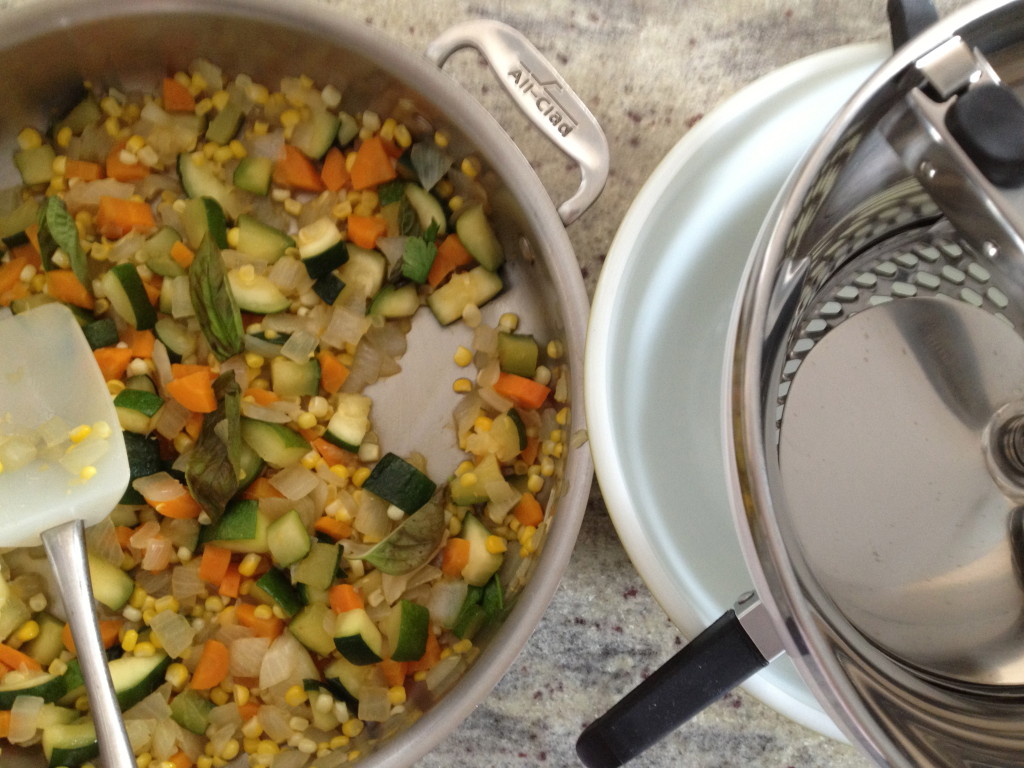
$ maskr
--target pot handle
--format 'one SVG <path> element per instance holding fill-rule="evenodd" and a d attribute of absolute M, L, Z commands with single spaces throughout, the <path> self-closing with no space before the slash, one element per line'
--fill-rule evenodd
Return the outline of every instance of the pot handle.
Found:
<path fill-rule="evenodd" d="M 782 652 L 782 645 L 765 607 L 753 593 L 748 593 L 716 621 L 583 731 L 576 743 L 577 755 L 587 768 L 617 768 L 638 755 L 765 666 Z"/>
<path fill-rule="evenodd" d="M 440 68 L 454 52 L 470 46 L 481 53 L 521 111 L 564 153 L 576 162 L 581 171 L 581 183 L 575 194 L 556 209 L 567 226 L 592 205 L 605 185 L 609 170 L 609 149 L 607 140 L 595 117 L 544 56 L 518 31 L 504 23 L 488 19 L 478 19 L 457 24 L 444 32 L 426 47 L 426 56 Z"/>

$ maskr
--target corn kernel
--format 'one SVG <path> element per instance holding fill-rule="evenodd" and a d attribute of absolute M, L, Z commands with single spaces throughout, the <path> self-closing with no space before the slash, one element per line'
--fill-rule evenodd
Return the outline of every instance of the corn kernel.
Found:
<path fill-rule="evenodd" d="M 456 212 L 462 208 L 465 203 L 464 198 L 460 195 L 454 195 L 448 199 L 448 204 L 449 208 L 452 212 Z"/>
<path fill-rule="evenodd" d="M 88 697 L 82 695 L 77 698 L 74 703 L 74 708 L 78 711 L 83 712 L 88 711 L 89 707 Z"/>
<path fill-rule="evenodd" d="M 137 642 L 134 649 L 134 655 L 138 657 L 151 657 L 155 655 L 157 650 L 153 642 L 147 641 Z"/>
<path fill-rule="evenodd" d="M 213 152 L 213 159 L 218 163 L 223 164 L 235 159 L 236 159 L 236 155 L 230 146 L 226 145 L 222 145 Z"/>
<path fill-rule="evenodd" d="M 353 738 L 359 735 L 363 731 L 364 727 L 363 721 L 357 718 L 351 718 L 342 725 L 342 733 L 346 736 Z"/>
<path fill-rule="evenodd" d="M 15 637 L 21 642 L 27 642 L 36 638 L 40 632 L 40 627 L 37 621 L 30 619 L 21 625 L 16 632 Z"/>
<path fill-rule="evenodd" d="M 235 159 L 240 159 L 246 157 L 247 151 L 244 145 L 237 139 L 232 139 L 228 145 Z"/>
<path fill-rule="evenodd" d="M 452 650 L 457 654 L 462 655 L 472 649 L 472 641 L 466 638 L 460 640 L 452 646 Z"/>
<path fill-rule="evenodd" d="M 339 464 L 335 464 L 330 467 L 330 471 L 338 477 L 343 480 L 349 480 L 349 471 L 347 467 L 343 464 Z"/>
<path fill-rule="evenodd" d="M 474 157 L 465 157 L 460 165 L 461 172 L 470 178 L 474 178 L 480 173 L 481 167 L 480 161 Z"/>
<path fill-rule="evenodd" d="M 336 750 L 348 745 L 350 742 L 350 737 L 343 734 L 340 734 L 335 736 L 329 741 L 327 745 L 329 749 Z"/>
<path fill-rule="evenodd" d="M 559 425 L 564 426 L 568 423 L 569 419 L 570 411 L 568 407 L 566 407 L 561 409 L 556 413 L 555 420 Z"/>
<path fill-rule="evenodd" d="M 228 703 L 229 699 L 228 693 L 220 688 L 214 688 L 210 693 L 210 699 L 216 706 L 222 706 Z"/>
<path fill-rule="evenodd" d="M 150 768 L 153 764 L 153 757 L 151 753 L 146 752 L 139 755 L 136 759 L 137 768 Z"/>
<path fill-rule="evenodd" d="M 211 99 L 207 97 L 196 102 L 195 112 L 199 117 L 208 113 L 213 110 L 213 103 Z"/>
<path fill-rule="evenodd" d="M 356 470 L 352 477 L 352 482 L 357 488 L 361 488 L 366 479 L 369 477 L 371 470 L 366 467 L 361 467 Z"/>
<path fill-rule="evenodd" d="M 301 114 L 297 109 L 291 108 L 285 110 L 280 114 L 279 119 L 280 123 L 285 129 L 294 128 L 301 120 Z"/>
<path fill-rule="evenodd" d="M 42 136 L 36 129 L 28 127 L 19 132 L 17 139 L 19 148 L 24 150 L 38 147 L 42 145 Z"/>
<path fill-rule="evenodd" d="M 69 438 L 72 443 L 79 443 L 86 439 L 92 433 L 92 426 L 84 424 L 76 427 L 70 431 Z"/>
<path fill-rule="evenodd" d="M 273 614 L 272 608 L 268 605 L 258 605 L 254 610 L 254 616 L 259 619 L 268 619 L 272 618 Z"/>
<path fill-rule="evenodd" d="M 177 691 L 182 690 L 189 679 L 189 673 L 187 667 L 182 663 L 176 662 L 169 665 L 165 673 L 165 681 L 169 683 Z"/>
<path fill-rule="evenodd" d="M 70 145 L 71 140 L 73 136 L 73 132 L 70 126 L 63 126 L 58 131 L 56 137 L 56 142 L 59 147 L 66 148 Z"/>
<path fill-rule="evenodd" d="M 278 754 L 280 751 L 280 747 L 276 742 L 269 739 L 259 740 L 256 752 L 257 754 L 268 755 Z"/>
<path fill-rule="evenodd" d="M 435 143 L 438 147 L 443 148 L 447 147 L 449 143 L 449 140 L 446 134 L 440 131 L 436 131 L 434 135 L 434 139 Z"/>
<path fill-rule="evenodd" d="M 507 544 L 504 538 L 493 534 L 488 536 L 485 542 L 485 549 L 491 554 L 500 554 L 507 551 Z"/>
<path fill-rule="evenodd" d="M 302 411 L 296 419 L 296 422 L 301 429 L 307 430 L 316 426 L 318 421 L 317 417 L 307 411 Z"/>
<path fill-rule="evenodd" d="M 307 694 L 301 685 L 293 685 L 285 692 L 285 702 L 290 706 L 298 706 L 304 703 L 308 699 Z"/>
<path fill-rule="evenodd" d="M 388 116 L 384 121 L 380 129 L 380 137 L 388 141 L 392 141 L 394 137 L 394 133 L 398 123 L 394 118 Z"/>
<path fill-rule="evenodd" d="M 471 392 L 473 387 L 471 380 L 465 377 L 460 377 L 453 382 L 453 391 L 460 394 L 465 394 Z"/>
<path fill-rule="evenodd" d="M 131 152 L 136 153 L 145 146 L 145 139 L 136 133 L 129 138 L 125 144 L 125 148 Z"/>
<path fill-rule="evenodd" d="M 241 731 L 244 738 L 256 740 L 262 735 L 263 729 L 257 717 L 254 716 L 245 722 L 241 727 Z"/>
<path fill-rule="evenodd" d="M 195 442 L 190 435 L 183 431 L 177 434 L 172 441 L 176 452 L 180 455 L 187 453 L 187 451 L 193 447 Z"/>
<path fill-rule="evenodd" d="M 286 212 L 293 216 L 298 216 L 301 212 L 303 208 L 303 204 L 299 201 L 290 197 L 284 201 L 283 206 Z"/>
<path fill-rule="evenodd" d="M 195 768 L 213 768 L 213 761 L 212 757 L 206 755 L 202 755 L 196 759 Z"/>
<path fill-rule="evenodd" d="M 475 472 L 464 472 L 459 478 L 459 483 L 464 487 L 470 487 L 476 484 L 478 480 L 477 476 Z"/>
<path fill-rule="evenodd" d="M 215 93 L 210 97 L 215 108 L 219 111 L 223 110 L 229 102 L 230 97 L 227 91 L 221 90 Z"/>
<path fill-rule="evenodd" d="M 245 360 L 248 367 L 260 369 L 265 363 L 265 358 L 258 354 L 249 352 L 245 354 Z"/>
<path fill-rule="evenodd" d="M 453 359 L 456 364 L 461 367 L 469 366 L 473 359 L 473 352 L 466 347 L 460 344 L 455 353 Z"/>
<path fill-rule="evenodd" d="M 238 567 L 239 574 L 244 577 L 249 577 L 254 575 L 262 560 L 261 555 L 254 553 L 248 553 L 243 558 Z"/>
<path fill-rule="evenodd" d="M 400 147 L 404 149 L 412 145 L 412 136 L 407 126 L 400 124 L 395 128 L 394 135 L 394 142 Z"/>
<path fill-rule="evenodd" d="M 404 704 L 406 700 L 406 690 L 404 686 L 400 685 L 389 687 L 388 692 L 388 700 L 391 705 L 397 705 Z"/>
<path fill-rule="evenodd" d="M 315 450 L 311 450 L 302 457 L 300 462 L 305 469 L 314 470 L 320 459 L 319 453 Z"/>
<path fill-rule="evenodd" d="M 241 749 L 241 745 L 237 739 L 229 739 L 223 746 L 220 752 L 219 756 L 226 761 L 230 761 L 237 757 Z"/>
<path fill-rule="evenodd" d="M 527 488 L 531 493 L 538 494 L 544 487 L 544 479 L 538 474 L 533 474 L 528 477 L 527 484 Z"/>
<path fill-rule="evenodd" d="M 121 643 L 122 649 L 126 652 L 130 653 L 134 651 L 138 642 L 138 632 L 132 628 L 126 631 Z"/>
<path fill-rule="evenodd" d="M 493 425 L 493 421 L 491 418 L 484 416 L 478 416 L 474 422 L 474 430 L 478 432 L 486 432 L 490 431 Z"/>

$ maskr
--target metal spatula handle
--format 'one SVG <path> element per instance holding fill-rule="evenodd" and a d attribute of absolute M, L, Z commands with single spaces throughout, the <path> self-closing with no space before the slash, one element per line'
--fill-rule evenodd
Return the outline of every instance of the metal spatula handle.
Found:
<path fill-rule="evenodd" d="M 95 725 L 101 760 L 105 768 L 134 768 L 137 762 L 128 739 L 119 705 L 112 685 L 96 618 L 84 538 L 84 526 L 82 520 L 73 520 L 42 532 L 41 537 L 63 600 L 85 684 L 93 720 Z"/>

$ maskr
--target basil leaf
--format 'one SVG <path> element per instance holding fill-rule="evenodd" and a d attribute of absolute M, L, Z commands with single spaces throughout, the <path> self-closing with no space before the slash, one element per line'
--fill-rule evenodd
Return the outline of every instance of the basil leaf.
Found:
<path fill-rule="evenodd" d="M 399 202 L 398 227 L 399 234 L 403 236 L 418 236 L 420 232 L 420 222 L 415 210 L 410 203 L 407 197 L 403 196 Z"/>
<path fill-rule="evenodd" d="M 404 197 L 404 183 L 398 180 L 394 180 L 380 185 L 377 190 L 380 207 L 393 203 L 400 202 Z"/>
<path fill-rule="evenodd" d="M 438 230 L 438 224 L 433 220 L 422 238 L 409 237 L 406 242 L 402 260 L 402 275 L 408 279 L 421 284 L 425 282 L 437 253 L 437 248 L 434 241 Z"/>
<path fill-rule="evenodd" d="M 403 521 L 400 525 L 363 555 L 352 559 L 360 559 L 370 563 L 384 573 L 391 575 L 401 575 L 409 572 L 426 563 L 438 548 L 445 530 L 444 507 L 440 498 L 436 496 L 426 504 Z"/>
<path fill-rule="evenodd" d="M 189 283 L 191 299 L 201 329 L 215 356 L 222 361 L 240 352 L 243 346 L 243 331 L 241 314 L 226 278 L 226 272 L 220 252 L 208 236 L 203 239 L 189 268 Z"/>
<path fill-rule="evenodd" d="M 428 191 L 434 187 L 444 176 L 452 165 L 452 160 L 431 140 L 414 144 L 410 150 L 410 162 L 418 177 L 421 186 Z"/>
<path fill-rule="evenodd" d="M 227 504 L 238 490 L 241 465 L 241 452 L 240 411 L 241 393 L 240 388 L 232 372 L 223 372 L 213 384 L 218 401 L 217 409 L 204 417 L 203 424 L 195 446 L 188 455 L 185 471 L 185 478 L 189 491 L 215 524 L 220 519 Z"/>
<path fill-rule="evenodd" d="M 38 237 L 43 266 L 46 271 L 56 268 L 52 258 L 59 248 L 69 257 L 71 269 L 82 284 L 91 292 L 91 282 L 89 274 L 86 254 L 81 247 L 77 228 L 73 219 L 62 200 L 55 196 L 47 196 L 37 213 L 39 229 Z"/>

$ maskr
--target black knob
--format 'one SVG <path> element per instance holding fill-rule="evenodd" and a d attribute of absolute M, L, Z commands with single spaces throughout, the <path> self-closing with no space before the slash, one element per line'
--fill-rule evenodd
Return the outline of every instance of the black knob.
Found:
<path fill-rule="evenodd" d="M 1020 186 L 1024 181 L 1024 103 L 1008 88 L 996 84 L 986 83 L 970 89 L 959 95 L 947 113 L 946 120 L 947 128 L 985 177 L 994 184 L 1004 188 Z"/>

